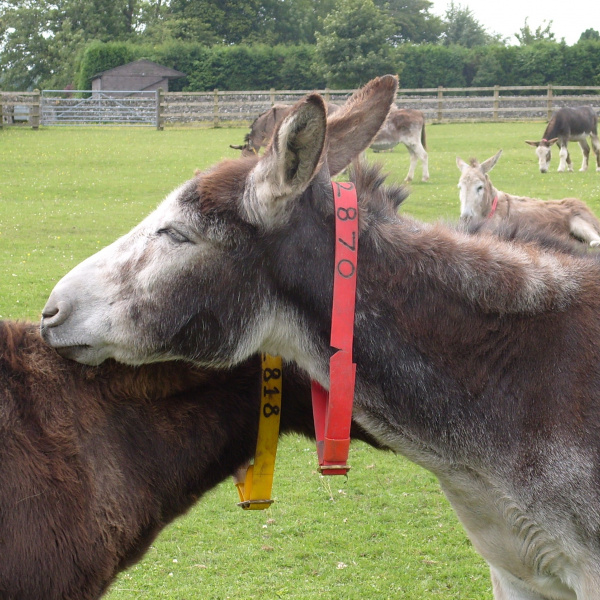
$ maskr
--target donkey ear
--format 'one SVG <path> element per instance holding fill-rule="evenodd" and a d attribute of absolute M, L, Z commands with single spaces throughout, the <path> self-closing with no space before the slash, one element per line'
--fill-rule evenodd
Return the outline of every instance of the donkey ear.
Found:
<path fill-rule="evenodd" d="M 323 99 L 317 94 L 311 94 L 296 104 L 285 119 L 279 124 L 265 153 L 251 173 L 243 202 L 251 221 L 260 224 L 272 222 L 286 207 L 288 200 L 301 194 L 309 185 L 319 166 L 324 147 L 326 132 L 326 109 Z"/>
<path fill-rule="evenodd" d="M 456 164 L 459 170 L 462 172 L 469 167 L 468 163 L 467 163 L 459 157 L 457 155 L 456 160 Z"/>
<path fill-rule="evenodd" d="M 540 145 L 540 142 L 538 141 L 526 140 L 525 143 L 530 145 L 536 147 Z"/>
<path fill-rule="evenodd" d="M 499 150 L 494 156 L 490 158 L 485 161 L 480 165 L 481 171 L 485 174 L 492 170 L 495 165 L 499 159 L 502 153 L 502 150 Z"/>
<path fill-rule="evenodd" d="M 335 175 L 344 169 L 359 154 L 367 149 L 383 124 L 395 99 L 398 83 L 398 76 L 386 75 L 372 80 L 361 89 L 354 93 L 345 104 L 328 119 L 327 128 L 328 141 L 327 160 L 330 174 Z"/>

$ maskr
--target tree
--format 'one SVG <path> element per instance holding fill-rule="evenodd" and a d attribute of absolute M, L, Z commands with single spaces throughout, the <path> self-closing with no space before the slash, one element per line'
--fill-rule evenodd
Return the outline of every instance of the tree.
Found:
<path fill-rule="evenodd" d="M 522 46 L 529 45 L 541 41 L 550 41 L 555 42 L 555 36 L 551 29 L 553 21 L 546 22 L 545 19 L 539 27 L 533 33 L 528 23 L 528 18 L 526 18 L 524 25 L 520 30 L 520 32 L 514 35 Z M 545 27 L 542 29 L 543 23 L 547 23 Z"/>
<path fill-rule="evenodd" d="M 335 0 L 263 0 L 264 30 L 261 36 L 262 43 L 285 44 L 316 44 L 316 32 L 321 31 L 324 18 L 332 11 L 335 5 Z"/>
<path fill-rule="evenodd" d="M 3 88 L 24 90 L 43 86 L 60 88 L 73 83 L 78 61 L 86 44 L 92 40 L 108 41 L 129 39 L 135 36 L 140 27 L 141 7 L 152 0 L 1 0 L 3 15 L 0 24 L 0 70 L 3 74 L 2 81 Z"/>
<path fill-rule="evenodd" d="M 428 0 L 374 0 L 376 6 L 394 22 L 395 31 L 391 39 L 396 43 L 406 42 L 421 43 L 434 43 L 438 41 L 444 29 L 443 20 L 429 12 L 434 3 Z"/>
<path fill-rule="evenodd" d="M 259 0 L 229 0 L 225 3 L 221 0 L 171 0 L 165 19 L 173 25 L 172 30 L 173 38 L 187 41 L 230 44 L 265 42 L 273 43 L 273 39 L 265 39 L 265 33 L 269 31 L 270 21 L 266 8 L 270 3 Z"/>
<path fill-rule="evenodd" d="M 316 55 L 318 66 L 328 85 L 339 89 L 359 87 L 374 77 L 388 73 L 398 72 L 399 61 L 390 40 L 394 33 L 395 26 L 375 5 L 372 0 L 338 0 L 335 9 L 323 20 L 323 32 L 317 34 Z"/>
<path fill-rule="evenodd" d="M 442 41 L 444 45 L 451 45 L 455 44 L 469 48 L 486 45 L 501 40 L 500 36 L 487 33 L 486 29 L 475 18 L 470 9 L 456 4 L 452 0 L 445 14 L 445 29 L 442 35 Z"/>
<path fill-rule="evenodd" d="M 590 28 L 589 28 L 582 33 L 578 41 L 579 42 L 591 40 L 592 41 L 600 41 L 600 32 L 594 29 Z"/>

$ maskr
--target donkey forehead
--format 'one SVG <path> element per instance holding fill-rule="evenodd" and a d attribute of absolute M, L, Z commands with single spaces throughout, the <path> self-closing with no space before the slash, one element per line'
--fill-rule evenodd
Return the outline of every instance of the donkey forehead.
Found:
<path fill-rule="evenodd" d="M 198 174 L 194 180 L 195 184 L 194 192 L 199 203 L 199 210 L 204 213 L 214 210 L 219 211 L 235 208 L 243 196 L 248 180 L 249 175 L 256 166 L 259 160 L 257 156 L 248 156 L 236 159 L 222 161 L 207 171 Z M 186 201 L 182 197 L 179 201 Z"/>
<path fill-rule="evenodd" d="M 551 154 L 551 148 L 550 146 L 546 144 L 540 143 L 536 148 L 536 152 L 539 157 L 545 157 Z"/>
<path fill-rule="evenodd" d="M 459 180 L 459 186 L 463 186 L 469 188 L 474 187 L 480 184 L 485 183 L 486 177 L 478 168 L 472 167 L 465 170 L 462 174 Z"/>
<path fill-rule="evenodd" d="M 168 212 L 184 212 L 190 215 L 195 214 L 199 216 L 215 211 L 221 211 L 234 208 L 243 195 L 249 174 L 256 164 L 257 158 L 253 156 L 223 161 L 203 172 L 197 172 L 195 176 L 177 188 L 168 195 L 155 212 L 150 217 L 157 220 L 161 216 L 168 216 Z"/>

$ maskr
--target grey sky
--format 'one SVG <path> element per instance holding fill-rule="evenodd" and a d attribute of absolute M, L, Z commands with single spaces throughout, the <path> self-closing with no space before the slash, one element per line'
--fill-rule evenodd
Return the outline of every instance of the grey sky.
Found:
<path fill-rule="evenodd" d="M 551 31 L 555 34 L 555 38 L 559 42 L 563 37 L 567 44 L 571 45 L 577 42 L 582 32 L 591 27 L 600 32 L 600 4 L 595 0 L 543 0 L 543 2 L 535 2 L 524 0 L 503 0 L 491 2 L 487 0 L 455 0 L 455 5 L 459 5 L 470 9 L 476 19 L 480 23 L 491 33 L 499 33 L 504 37 L 509 38 L 508 43 L 514 44 L 518 43 L 514 35 L 523 27 L 527 16 L 530 28 L 534 31 L 541 25 L 545 27 L 548 22 L 552 21 Z M 447 8 L 450 4 L 450 0 L 433 0 L 432 13 L 441 16 L 445 14 Z"/>

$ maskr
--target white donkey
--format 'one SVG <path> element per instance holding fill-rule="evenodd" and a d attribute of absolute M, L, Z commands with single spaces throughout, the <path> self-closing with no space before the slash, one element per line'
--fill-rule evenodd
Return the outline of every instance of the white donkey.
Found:
<path fill-rule="evenodd" d="M 515 196 L 499 190 L 493 186 L 488 174 L 500 158 L 502 149 L 497 154 L 480 164 L 473 158 L 469 164 L 457 156 L 456 163 L 461 173 L 458 185 L 462 219 L 479 218 L 498 218 L 503 219 L 512 218 L 527 222 L 533 228 L 547 231 L 555 235 L 574 238 L 592 246 L 600 246 L 600 222 L 583 201 L 575 198 L 567 198 L 560 200 L 544 200 L 521 196 Z"/>
<path fill-rule="evenodd" d="M 422 182 L 429 181 L 428 156 L 426 145 L 425 118 L 421 111 L 414 109 L 401 109 L 393 105 L 386 119 L 370 147 L 375 152 L 390 150 L 400 143 L 405 144 L 410 156 L 410 166 L 405 181 L 409 182 L 413 180 L 418 160 L 422 162 Z"/>

